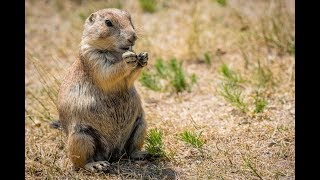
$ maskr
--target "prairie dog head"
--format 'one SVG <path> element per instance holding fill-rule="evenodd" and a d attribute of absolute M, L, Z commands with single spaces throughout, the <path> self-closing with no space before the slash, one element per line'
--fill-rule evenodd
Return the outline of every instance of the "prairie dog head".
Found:
<path fill-rule="evenodd" d="M 110 8 L 111 9 L 103 9 L 93 13 L 87 18 L 84 25 L 84 28 L 81 45 L 88 45 L 98 50 L 114 52 L 122 53 L 126 51 L 131 50 L 137 38 L 130 14 L 127 12 L 122 10 Z"/>

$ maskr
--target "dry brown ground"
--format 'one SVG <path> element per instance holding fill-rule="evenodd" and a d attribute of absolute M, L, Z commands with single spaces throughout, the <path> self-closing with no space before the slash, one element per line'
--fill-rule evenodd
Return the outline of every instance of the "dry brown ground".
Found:
<path fill-rule="evenodd" d="M 25 76 L 26 86 L 26 126 L 25 137 L 26 145 L 25 160 L 26 166 L 25 173 L 27 179 L 164 179 L 168 178 L 191 179 L 295 179 L 295 139 L 294 56 L 287 53 L 279 53 L 279 48 L 268 48 L 259 34 L 262 30 L 259 26 L 264 13 L 275 13 L 271 6 L 269 10 L 266 5 L 276 1 L 244 1 L 230 0 L 225 8 L 213 0 L 191 1 L 158 1 L 156 13 L 144 13 L 138 2 L 133 0 L 121 1 L 81 1 L 65 1 L 60 0 L 46 1 L 36 1 L 28 0 L 26 4 L 26 37 L 25 44 L 26 58 L 25 62 L 26 72 Z M 136 51 L 149 51 L 149 62 L 148 69 L 152 69 L 155 59 L 160 57 L 166 60 L 175 57 L 183 62 L 185 72 L 197 74 L 197 83 L 190 92 L 175 93 L 171 92 L 156 92 L 143 87 L 137 80 L 136 87 L 140 93 L 147 116 L 148 127 L 163 130 L 165 149 L 170 158 L 159 162 L 140 161 L 136 162 L 122 161 L 117 164 L 119 174 L 93 174 L 83 171 L 77 172 L 71 171 L 71 164 L 66 155 L 65 143 L 66 137 L 62 132 L 48 128 L 48 122 L 58 118 L 54 103 L 58 85 L 67 69 L 76 58 L 82 31 L 83 18 L 91 12 L 108 7 L 119 7 L 119 4 L 131 13 L 140 37 L 136 44 Z M 219 95 L 217 88 L 222 81 L 217 69 L 224 62 L 250 82 L 243 84 L 245 99 L 252 103 L 252 93 L 256 87 L 251 80 L 256 69 L 257 59 L 267 68 L 271 70 L 273 83 L 262 87 L 262 92 L 268 103 L 264 112 L 258 114 L 242 113 Z M 202 140 L 206 143 L 201 151 L 188 145 L 179 139 L 178 135 L 185 130 L 196 132 L 203 131 Z M 212 66 L 209 66 L 201 61 L 205 52 L 211 54 Z M 290 17 L 294 18 L 294 1 L 286 1 Z M 286 33 L 294 33 L 294 28 L 286 26 L 287 21 L 283 21 L 283 28 L 279 31 Z M 249 58 L 249 67 L 245 68 L 244 56 L 241 51 L 246 52 Z M 227 52 L 222 55 L 217 54 L 218 49 Z"/>

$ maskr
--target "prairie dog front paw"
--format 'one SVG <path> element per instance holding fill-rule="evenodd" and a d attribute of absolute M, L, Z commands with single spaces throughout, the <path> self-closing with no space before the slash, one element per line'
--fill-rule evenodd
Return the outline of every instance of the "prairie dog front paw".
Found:
<path fill-rule="evenodd" d="M 128 63 L 136 62 L 137 60 L 137 56 L 134 52 L 128 51 L 122 54 L 122 59 L 123 59 Z"/>
<path fill-rule="evenodd" d="M 146 52 L 141 52 L 137 57 L 139 65 L 143 66 L 142 67 L 147 65 L 148 59 L 148 53 Z"/>
<path fill-rule="evenodd" d="M 89 171 L 93 172 L 97 172 L 102 171 L 106 172 L 110 170 L 110 163 L 106 161 L 96 161 L 98 162 L 93 162 L 86 164 L 84 168 Z"/>

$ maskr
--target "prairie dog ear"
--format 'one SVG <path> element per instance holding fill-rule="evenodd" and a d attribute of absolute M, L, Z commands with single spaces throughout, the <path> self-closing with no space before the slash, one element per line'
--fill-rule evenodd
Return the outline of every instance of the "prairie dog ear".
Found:
<path fill-rule="evenodd" d="M 97 15 L 93 13 L 89 16 L 88 21 L 90 24 L 94 23 L 96 16 Z"/>

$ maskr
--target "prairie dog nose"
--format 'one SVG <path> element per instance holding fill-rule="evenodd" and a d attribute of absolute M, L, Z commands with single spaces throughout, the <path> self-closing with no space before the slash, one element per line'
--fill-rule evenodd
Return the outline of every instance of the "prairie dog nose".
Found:
<path fill-rule="evenodd" d="M 129 42 L 133 44 L 134 44 L 135 40 L 136 42 L 137 37 L 135 33 L 133 31 L 132 33 L 128 33 L 127 39 L 128 41 Z"/>

